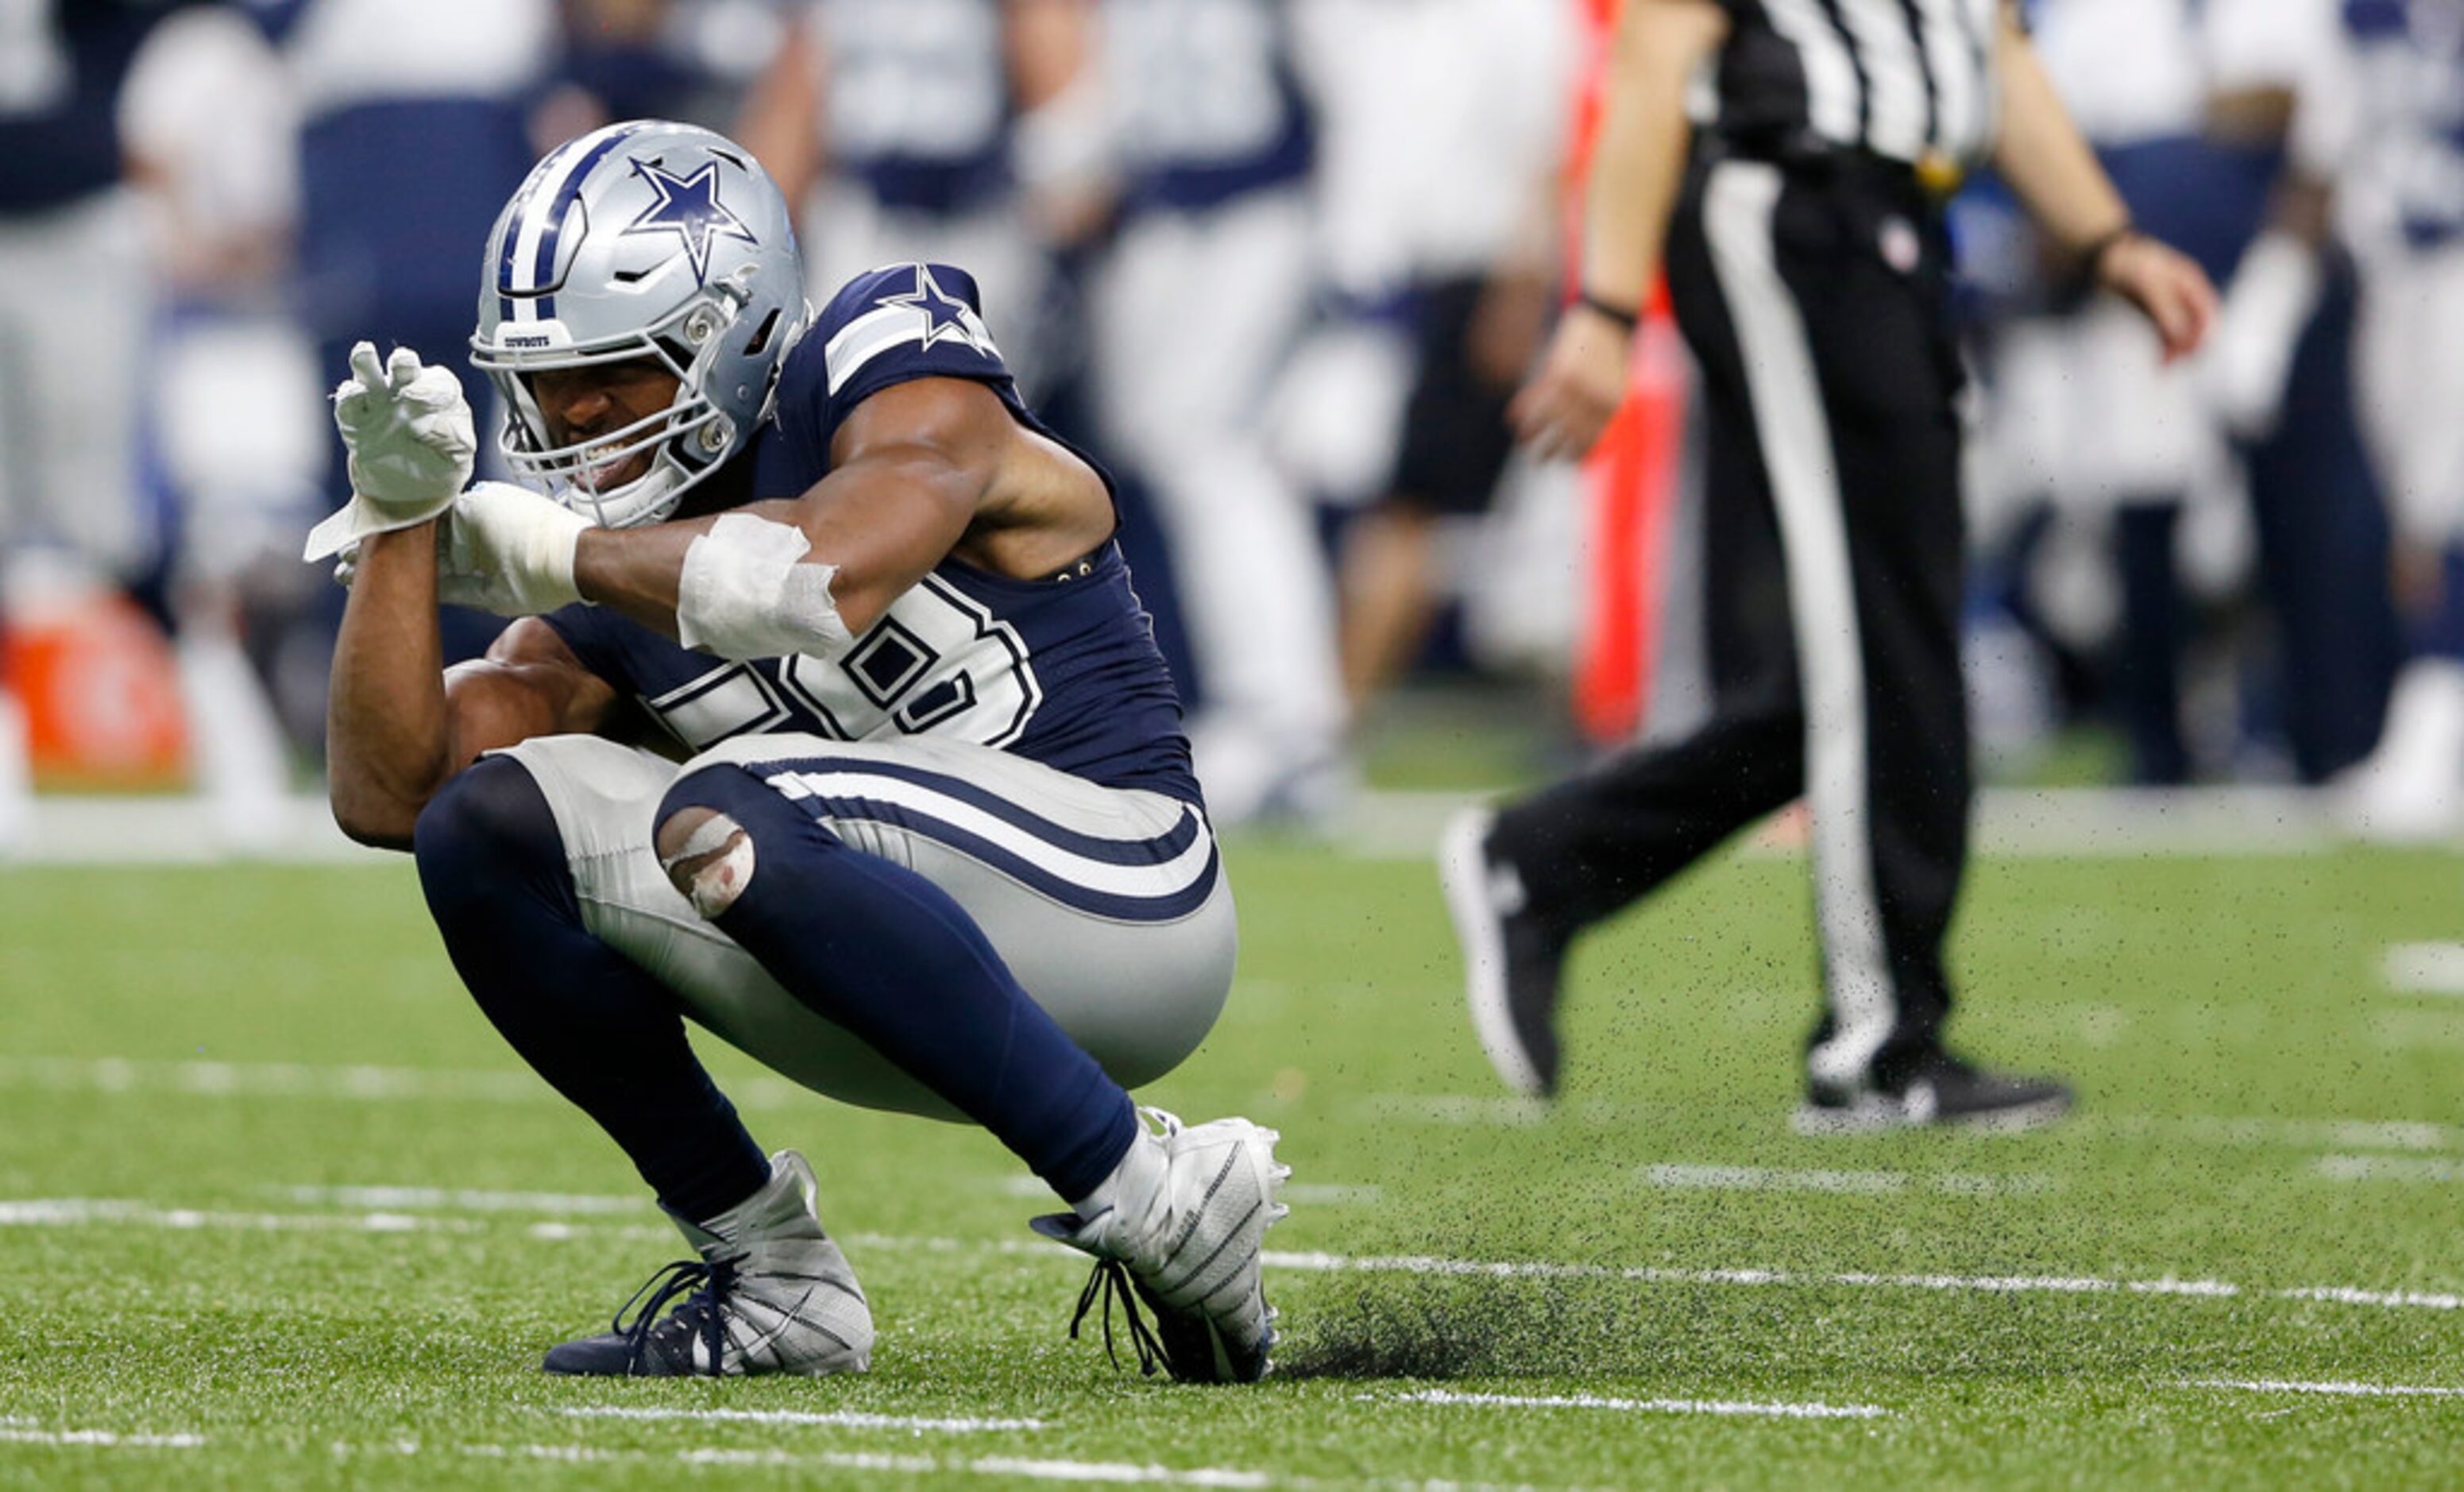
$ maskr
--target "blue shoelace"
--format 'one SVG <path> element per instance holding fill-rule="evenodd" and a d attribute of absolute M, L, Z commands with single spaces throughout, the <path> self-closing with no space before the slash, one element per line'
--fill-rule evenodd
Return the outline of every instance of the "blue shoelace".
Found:
<path fill-rule="evenodd" d="M 737 1280 L 736 1262 L 726 1260 L 714 1262 L 693 1259 L 674 1261 L 656 1273 L 618 1310 L 611 1328 L 628 1340 L 628 1372 L 640 1376 L 654 1332 L 671 1325 L 683 1327 L 705 1346 L 708 1364 L 706 1371 L 711 1376 L 721 1376 L 725 1338 L 722 1310 Z M 671 1315 L 662 1321 L 661 1310 L 679 1296 L 686 1297 Z M 693 1367 L 689 1344 L 685 1349 L 688 1368 Z M 627 1311 L 636 1311 L 629 1326 L 625 1319 Z"/>

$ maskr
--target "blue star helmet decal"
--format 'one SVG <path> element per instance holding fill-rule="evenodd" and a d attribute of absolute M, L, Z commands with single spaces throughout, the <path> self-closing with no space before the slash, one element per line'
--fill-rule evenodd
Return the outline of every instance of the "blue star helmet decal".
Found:
<path fill-rule="evenodd" d="M 717 163 L 710 160 L 689 177 L 675 177 L 657 165 L 637 160 L 631 163 L 633 172 L 648 182 L 660 198 L 624 229 L 625 234 L 667 232 L 681 238 L 698 284 L 706 281 L 712 241 L 722 236 L 758 244 L 749 227 L 717 198 Z"/>
<path fill-rule="evenodd" d="M 912 306 L 925 314 L 925 325 L 921 345 L 926 350 L 944 339 L 956 340 L 980 351 L 986 351 L 986 339 L 979 337 L 975 327 L 972 310 L 964 300 L 943 291 L 925 265 L 915 265 L 915 287 L 912 293 L 879 297 L 874 303 L 878 306 Z"/>

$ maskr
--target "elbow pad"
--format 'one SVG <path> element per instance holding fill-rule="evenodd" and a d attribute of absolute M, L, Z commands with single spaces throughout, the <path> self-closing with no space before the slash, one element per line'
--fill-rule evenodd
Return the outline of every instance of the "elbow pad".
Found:
<path fill-rule="evenodd" d="M 837 608 L 830 587 L 837 566 L 803 560 L 811 544 L 800 529 L 746 514 L 722 515 L 709 532 L 696 538 L 688 548 L 680 578 L 676 616 L 679 641 L 687 647 L 738 662 L 801 654 L 835 657 L 854 642 Z"/>

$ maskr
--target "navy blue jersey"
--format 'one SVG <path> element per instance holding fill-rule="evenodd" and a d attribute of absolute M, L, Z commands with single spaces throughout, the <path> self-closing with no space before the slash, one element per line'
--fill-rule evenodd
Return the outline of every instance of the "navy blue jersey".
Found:
<path fill-rule="evenodd" d="M 948 559 L 901 598 L 843 655 L 731 663 L 693 651 L 607 609 L 568 606 L 546 619 L 588 670 L 635 697 L 686 747 L 696 750 L 745 733 L 807 733 L 836 739 L 886 739 L 920 734 L 996 746 L 1105 785 L 1154 789 L 1198 802 L 1177 693 L 1117 545 L 1110 542 L 1061 576 L 1030 581 L 1003 578 Z M 950 267 L 908 264 L 869 272 L 843 287 L 784 363 L 776 411 L 748 450 L 754 499 L 801 495 L 829 471 L 829 443 L 841 422 L 867 397 L 922 377 L 962 377 L 990 386 L 1023 426 L 1052 435 L 1024 405 L 984 325 L 973 278 Z"/>

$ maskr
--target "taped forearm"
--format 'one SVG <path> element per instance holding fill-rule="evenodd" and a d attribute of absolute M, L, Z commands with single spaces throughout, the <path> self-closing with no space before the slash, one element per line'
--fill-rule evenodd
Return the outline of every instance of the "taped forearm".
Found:
<path fill-rule="evenodd" d="M 806 654 L 834 657 L 853 642 L 830 589 L 838 566 L 805 560 L 811 544 L 800 528 L 741 513 L 726 514 L 688 547 L 679 581 L 676 615 L 678 640 L 688 647 L 737 661 Z"/>

